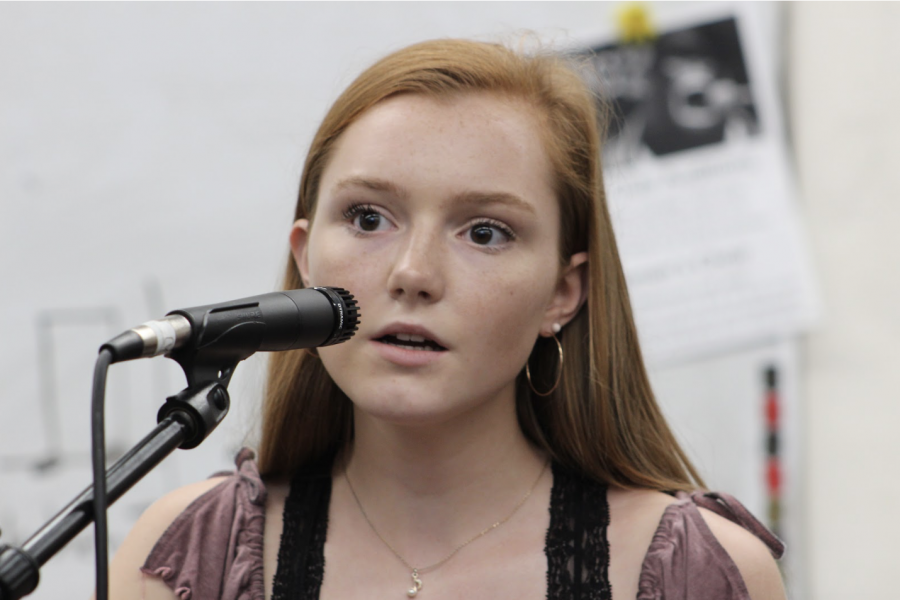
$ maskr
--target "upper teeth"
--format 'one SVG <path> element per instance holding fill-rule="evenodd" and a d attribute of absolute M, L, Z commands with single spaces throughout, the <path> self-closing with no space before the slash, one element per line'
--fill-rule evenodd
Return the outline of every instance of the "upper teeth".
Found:
<path fill-rule="evenodd" d="M 398 339 L 402 341 L 421 342 L 425 342 L 426 338 L 422 336 L 415 335 L 403 333 L 398 333 L 394 335 Z"/>

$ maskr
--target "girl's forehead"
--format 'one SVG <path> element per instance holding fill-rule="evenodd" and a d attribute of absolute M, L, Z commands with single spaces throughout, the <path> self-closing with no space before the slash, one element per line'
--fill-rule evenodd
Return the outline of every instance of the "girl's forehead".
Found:
<path fill-rule="evenodd" d="M 356 169 L 371 167 L 383 172 L 402 170 L 405 165 L 426 166 L 433 170 L 451 171 L 454 167 L 461 169 L 461 175 L 486 177 L 493 172 L 499 180 L 508 175 L 530 178 L 549 177 L 549 164 L 538 120 L 520 103 L 512 103 L 506 98 L 490 94 L 466 94 L 444 99 L 415 94 L 405 94 L 385 100 L 364 113 L 344 131 L 334 145 L 324 179 L 337 170 Z"/>
<path fill-rule="evenodd" d="M 404 93 L 390 96 L 378 102 L 361 113 L 350 126 L 351 128 L 357 122 L 371 119 L 372 113 L 389 114 L 412 115 L 416 114 L 441 117 L 446 120 L 456 119 L 465 122 L 498 119 L 511 115 L 518 115 L 522 123 L 530 128 L 538 126 L 538 111 L 530 104 L 523 99 L 507 94 L 476 90 L 443 94 L 417 93 Z"/>

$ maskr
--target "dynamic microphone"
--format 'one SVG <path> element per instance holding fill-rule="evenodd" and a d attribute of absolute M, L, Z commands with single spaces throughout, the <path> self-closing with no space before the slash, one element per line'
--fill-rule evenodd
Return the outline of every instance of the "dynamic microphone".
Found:
<path fill-rule="evenodd" d="M 336 287 L 316 287 L 270 293 L 227 302 L 171 311 L 164 318 L 150 321 L 123 333 L 104 344 L 99 350 L 110 350 L 113 363 L 165 354 L 178 360 L 178 355 L 189 353 L 195 357 L 202 356 L 205 363 L 236 363 L 258 351 L 279 351 L 333 345 L 350 339 L 357 329 L 360 314 L 357 302 L 348 291 Z"/>

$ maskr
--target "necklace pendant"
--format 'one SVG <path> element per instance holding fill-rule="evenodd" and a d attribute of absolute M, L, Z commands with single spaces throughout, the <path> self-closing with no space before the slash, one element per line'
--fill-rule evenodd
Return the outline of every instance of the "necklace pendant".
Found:
<path fill-rule="evenodd" d="M 407 591 L 407 596 L 411 598 L 415 597 L 423 587 L 423 584 L 421 580 L 418 576 L 418 570 L 413 568 L 411 575 L 413 582 L 413 587 Z"/>

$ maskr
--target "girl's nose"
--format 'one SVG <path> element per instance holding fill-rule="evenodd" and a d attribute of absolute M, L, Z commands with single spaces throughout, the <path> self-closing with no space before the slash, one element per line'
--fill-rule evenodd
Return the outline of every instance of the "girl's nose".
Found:
<path fill-rule="evenodd" d="M 440 242 L 437 235 L 424 233 L 411 235 L 407 244 L 401 249 L 391 270 L 387 283 L 390 296 L 396 300 L 408 302 L 423 302 L 432 303 L 440 300 L 443 295 L 445 282 L 441 271 Z"/>

